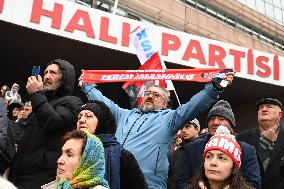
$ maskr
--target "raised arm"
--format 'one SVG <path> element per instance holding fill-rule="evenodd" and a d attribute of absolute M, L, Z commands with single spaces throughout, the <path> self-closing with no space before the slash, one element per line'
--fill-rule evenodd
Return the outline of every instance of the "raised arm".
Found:
<path fill-rule="evenodd" d="M 212 104 L 218 100 L 219 96 L 223 90 L 223 87 L 218 83 L 214 82 L 214 80 L 210 83 L 205 85 L 205 88 L 201 91 L 193 96 L 187 103 L 180 106 L 173 112 L 173 121 L 169 128 L 171 135 L 175 135 L 179 129 L 180 129 L 187 123 L 197 117 L 202 113 L 206 111 Z M 229 86 L 232 82 L 235 74 L 234 72 L 228 72 L 225 78 L 224 78 L 228 83 Z"/>
<path fill-rule="evenodd" d="M 57 130 L 66 129 L 70 130 L 75 128 L 76 118 L 76 110 L 83 104 L 79 98 L 72 96 L 66 96 L 60 97 L 51 101 L 48 101 L 43 88 L 43 82 L 41 77 L 39 74 L 38 79 L 34 76 L 29 77 L 27 83 L 26 87 L 27 91 L 31 96 L 31 101 L 33 109 L 33 113 L 35 113 L 37 119 L 40 123 L 42 129 L 51 130 Z"/>
<path fill-rule="evenodd" d="M 207 84 L 204 89 L 193 96 L 187 103 L 180 106 L 175 110 L 173 110 L 173 123 L 169 125 L 172 127 L 170 128 L 169 129 L 172 135 L 175 135 L 177 131 L 183 127 L 184 125 L 198 116 L 202 113 L 206 111 L 214 102 L 216 102 L 219 97 L 220 91 L 215 88 L 214 88 L 212 84 Z"/>
<path fill-rule="evenodd" d="M 83 84 L 82 86 L 82 90 L 86 95 L 89 101 L 94 100 L 98 100 L 104 102 L 110 109 L 116 120 L 117 123 L 118 121 L 118 119 L 123 112 L 125 111 L 129 111 L 129 110 L 121 108 L 111 100 L 103 95 L 96 87 L 96 84 Z"/>

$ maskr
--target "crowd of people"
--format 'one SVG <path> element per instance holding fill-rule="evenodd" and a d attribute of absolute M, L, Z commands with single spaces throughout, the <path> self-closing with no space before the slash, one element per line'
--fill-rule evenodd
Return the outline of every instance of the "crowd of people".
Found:
<path fill-rule="evenodd" d="M 235 131 L 238 126 L 232 109 L 229 102 L 219 99 L 225 89 L 220 85 L 219 80 L 213 80 L 184 104 L 175 109 L 170 108 L 171 101 L 169 93 L 165 88 L 157 85 L 148 85 L 144 94 L 141 105 L 132 109 L 124 109 L 105 96 L 97 89 L 96 84 L 82 83 L 82 74 L 79 79 L 79 85 L 89 101 L 83 103 L 81 99 L 72 94 L 77 79 L 73 65 L 67 61 L 60 59 L 56 59 L 51 61 L 46 65 L 43 76 L 29 76 L 25 89 L 29 95 L 29 101 L 23 102 L 19 91 L 24 89 L 15 82 L 10 88 L 6 85 L 1 86 L 0 111 L 0 172 L 2 176 L 0 183 L 9 182 L 9 188 L 30 189 L 49 189 L 53 188 L 68 189 L 76 188 L 115 189 L 226 189 L 257 189 L 284 188 L 284 130 L 279 123 L 282 116 L 282 104 L 279 100 L 272 98 L 265 98 L 256 102 L 258 118 L 258 127 L 243 132 L 236 135 Z M 202 127 L 196 118 L 210 108 L 206 121 L 206 126 Z M 235 73 L 228 71 L 223 79 L 232 84 Z"/>

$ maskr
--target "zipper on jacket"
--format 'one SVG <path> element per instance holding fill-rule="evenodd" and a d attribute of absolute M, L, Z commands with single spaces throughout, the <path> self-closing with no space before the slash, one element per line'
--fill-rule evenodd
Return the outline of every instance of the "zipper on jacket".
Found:
<path fill-rule="evenodd" d="M 122 144 L 122 148 L 123 147 L 129 135 L 135 124 L 141 116 L 137 118 L 132 125 L 127 134 Z"/>
<path fill-rule="evenodd" d="M 158 150 L 158 154 L 157 154 L 155 167 L 154 174 L 158 173 L 157 172 L 158 160 L 159 160 L 160 148 L 162 147 L 159 146 Z"/>
<path fill-rule="evenodd" d="M 138 133 L 141 127 L 146 121 L 148 118 L 146 118 L 140 125 L 137 130 Z"/>

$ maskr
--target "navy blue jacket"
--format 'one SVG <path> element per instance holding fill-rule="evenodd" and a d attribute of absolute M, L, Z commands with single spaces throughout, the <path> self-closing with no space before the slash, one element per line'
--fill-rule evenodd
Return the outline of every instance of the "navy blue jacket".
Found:
<path fill-rule="evenodd" d="M 202 157 L 205 146 L 209 139 L 210 139 L 211 135 L 206 135 L 203 137 L 198 139 L 193 142 L 186 145 L 185 148 L 182 159 L 181 158 L 182 169 L 180 169 L 177 178 L 177 189 L 184 189 L 188 187 L 190 179 L 193 177 L 194 173 L 203 163 Z M 248 183 L 257 189 L 260 189 L 261 182 L 260 175 L 259 167 L 257 159 L 256 151 L 254 147 L 246 143 L 238 141 L 241 147 L 242 151 L 241 167 L 240 170 L 242 175 Z"/>

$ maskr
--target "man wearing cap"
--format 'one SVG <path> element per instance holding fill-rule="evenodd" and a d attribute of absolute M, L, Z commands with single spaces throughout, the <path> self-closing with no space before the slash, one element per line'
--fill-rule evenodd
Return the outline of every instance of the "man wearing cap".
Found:
<path fill-rule="evenodd" d="M 256 148 L 257 156 L 260 167 L 261 179 L 262 181 L 261 186 L 262 189 L 279 188 L 284 188 L 284 128 L 280 124 L 280 120 L 282 117 L 282 104 L 279 100 L 272 98 L 265 98 L 257 101 L 256 105 L 258 112 L 258 127 L 245 131 L 241 133 L 237 136 L 238 139 L 252 145 Z"/>
<path fill-rule="evenodd" d="M 200 128 L 200 124 L 198 120 L 196 119 L 195 119 L 191 121 L 182 128 L 182 136 L 183 142 L 184 140 L 187 144 L 188 143 L 192 141 L 198 137 L 199 136 Z"/>
<path fill-rule="evenodd" d="M 8 112 L 8 115 L 7 115 L 10 120 L 12 121 L 16 121 L 18 117 L 18 115 L 21 109 L 23 108 L 24 104 L 20 102 L 14 102 L 10 104 L 9 104 L 7 108 Z"/>
<path fill-rule="evenodd" d="M 31 101 L 27 101 L 29 102 L 25 102 L 24 106 L 21 109 L 18 115 L 18 119 L 15 121 L 14 128 L 16 140 L 16 148 L 20 147 L 18 145 L 20 144 L 26 129 L 27 129 L 28 122 L 28 118 L 32 111 Z"/>
<path fill-rule="evenodd" d="M 236 128 L 235 117 L 230 105 L 227 101 L 221 100 L 215 104 L 209 112 L 207 118 L 208 134 L 201 136 L 191 143 L 186 145 L 181 162 L 182 168 L 179 170 L 176 184 L 178 189 L 183 189 L 187 188 L 194 173 L 202 164 L 202 155 L 204 151 L 207 142 L 208 142 L 212 135 L 214 135 L 217 129 L 221 125 L 227 127 L 229 131 L 233 134 Z M 256 151 L 254 147 L 248 144 L 243 142 L 239 142 L 242 150 L 242 163 L 240 169 L 242 175 L 249 184 L 254 187 L 258 189 L 260 188 L 260 175 L 259 168 L 257 160 Z"/>
<path fill-rule="evenodd" d="M 182 166 L 181 163 L 182 154 L 184 153 L 185 145 L 193 141 L 199 136 L 200 128 L 200 124 L 198 120 L 196 119 L 194 119 L 184 126 L 181 131 L 182 135 L 182 141 L 180 145 L 179 144 L 179 148 L 172 152 L 169 156 L 169 170 L 167 184 L 168 185 L 167 188 L 170 189 L 176 189 L 176 179 L 178 171 L 181 167 L 179 166 Z"/>

